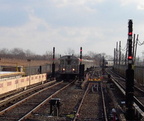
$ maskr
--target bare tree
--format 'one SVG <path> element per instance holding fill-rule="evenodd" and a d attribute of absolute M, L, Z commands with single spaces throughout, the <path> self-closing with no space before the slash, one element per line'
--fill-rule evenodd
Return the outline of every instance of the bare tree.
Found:
<path fill-rule="evenodd" d="M 24 59 L 25 57 L 25 51 L 24 53 L 23 49 L 17 48 L 13 48 L 15 49 L 10 50 L 11 56 L 12 54 L 14 58 L 19 58 Z"/>
<path fill-rule="evenodd" d="M 25 51 L 26 58 L 31 58 L 35 56 L 35 54 L 31 51 L 29 49 Z"/>
<path fill-rule="evenodd" d="M 4 48 L 0 50 L 0 56 L 2 57 L 6 57 L 4 58 L 8 57 L 9 53 L 10 53 L 8 49 Z"/>
<path fill-rule="evenodd" d="M 53 54 L 52 51 L 46 51 L 46 53 L 42 56 L 47 60 L 51 60 L 53 56 L 51 55 Z"/>

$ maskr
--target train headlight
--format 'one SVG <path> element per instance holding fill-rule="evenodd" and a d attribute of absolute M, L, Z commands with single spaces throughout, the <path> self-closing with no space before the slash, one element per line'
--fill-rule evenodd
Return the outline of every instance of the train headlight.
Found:
<path fill-rule="evenodd" d="M 72 71 L 75 72 L 75 69 L 73 67 Z"/>
<path fill-rule="evenodd" d="M 65 71 L 65 68 L 63 68 L 62 71 Z"/>

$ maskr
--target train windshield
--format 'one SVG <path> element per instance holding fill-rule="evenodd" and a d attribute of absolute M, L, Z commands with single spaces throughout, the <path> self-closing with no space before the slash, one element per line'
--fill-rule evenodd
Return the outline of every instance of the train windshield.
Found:
<path fill-rule="evenodd" d="M 71 60 L 67 60 L 67 64 L 70 65 L 71 64 Z"/>

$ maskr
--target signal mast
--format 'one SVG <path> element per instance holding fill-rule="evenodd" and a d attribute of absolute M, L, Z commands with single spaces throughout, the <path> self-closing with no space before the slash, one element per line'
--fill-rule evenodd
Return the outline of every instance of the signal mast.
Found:
<path fill-rule="evenodd" d="M 129 20 L 128 25 L 128 41 L 127 39 L 128 47 L 128 67 L 126 71 L 126 119 L 129 120 L 134 120 L 134 110 L 133 106 L 134 100 L 134 71 L 132 67 L 133 63 L 133 59 L 132 46 L 132 38 L 133 32 L 132 34 L 133 30 L 133 24 L 132 20 Z"/>

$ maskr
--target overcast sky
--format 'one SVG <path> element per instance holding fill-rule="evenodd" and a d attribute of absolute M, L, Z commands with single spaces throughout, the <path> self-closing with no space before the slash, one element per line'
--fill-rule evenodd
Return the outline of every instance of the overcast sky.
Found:
<path fill-rule="evenodd" d="M 69 49 L 75 50 L 75 53 L 79 53 L 79 48 L 83 46 L 83 53 L 90 51 L 98 53 L 105 53 L 109 55 L 113 55 L 113 51 L 116 46 L 116 42 L 122 41 L 122 48 L 124 48 L 127 40 L 128 22 L 129 18 L 133 20 L 133 25 L 134 33 L 139 35 L 139 39 L 141 42 L 144 41 L 144 0 L 0 0 L 0 49 L 5 48 L 11 49 L 14 48 L 21 48 L 25 50 L 29 49 L 33 52 L 39 54 L 45 54 L 46 51 L 52 51 L 52 48 L 55 47 L 57 53 L 63 54 Z M 144 46 L 138 46 L 138 54 L 142 56 L 141 52 L 144 50 Z"/>

